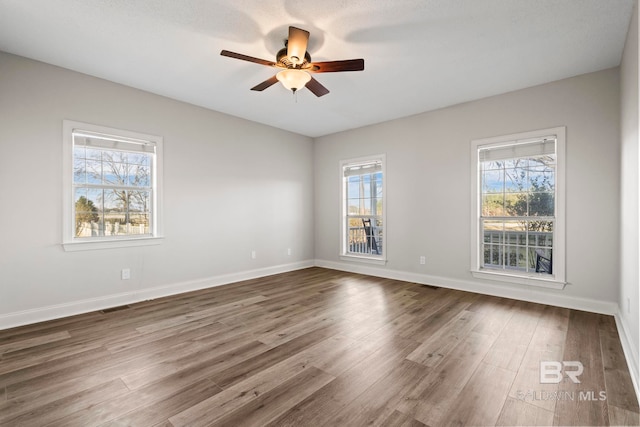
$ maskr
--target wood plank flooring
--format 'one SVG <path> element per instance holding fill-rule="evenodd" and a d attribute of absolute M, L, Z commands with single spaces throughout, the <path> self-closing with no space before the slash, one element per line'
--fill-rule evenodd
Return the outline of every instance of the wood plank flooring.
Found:
<path fill-rule="evenodd" d="M 353 426 L 370 425 L 399 426 L 616 425 L 640 425 L 639 410 L 613 317 L 317 268 L 312 268 L 78 316 L 0 331 L 0 426 Z M 559 384 L 540 384 L 540 361 L 579 361 L 585 367 L 578 384 L 565 377 Z"/>

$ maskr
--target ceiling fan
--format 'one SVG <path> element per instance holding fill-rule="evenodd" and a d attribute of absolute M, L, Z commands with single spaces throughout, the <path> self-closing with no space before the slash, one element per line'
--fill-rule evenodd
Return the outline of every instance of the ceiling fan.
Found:
<path fill-rule="evenodd" d="M 220 51 L 222 56 L 243 60 L 263 65 L 282 69 L 277 74 L 250 89 L 261 92 L 279 81 L 288 89 L 294 92 L 305 87 L 318 97 L 325 95 L 330 91 L 308 73 L 340 72 L 345 71 L 360 71 L 364 69 L 364 59 L 356 59 L 320 62 L 312 62 L 307 47 L 310 32 L 290 25 L 288 38 L 285 42 L 285 47 L 276 54 L 276 62 L 269 61 L 225 50 Z"/>

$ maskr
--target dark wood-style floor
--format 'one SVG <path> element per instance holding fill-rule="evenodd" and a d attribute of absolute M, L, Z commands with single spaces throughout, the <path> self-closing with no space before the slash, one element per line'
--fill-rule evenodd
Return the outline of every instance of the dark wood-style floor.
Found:
<path fill-rule="evenodd" d="M 312 268 L 137 304 L 126 307 L 0 331 L 0 426 L 90 426 L 94 425 L 175 426 L 225 425 L 232 426 L 339 426 L 380 425 L 388 426 L 499 425 L 638 425 L 638 406 L 613 317 L 317 268 Z M 540 384 L 540 361 L 579 361 L 585 366 L 578 385 L 566 377 L 560 384 Z"/>

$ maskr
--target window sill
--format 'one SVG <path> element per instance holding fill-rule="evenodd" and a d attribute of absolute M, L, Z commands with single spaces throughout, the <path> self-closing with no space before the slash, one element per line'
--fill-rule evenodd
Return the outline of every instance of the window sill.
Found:
<path fill-rule="evenodd" d="M 370 257 L 353 255 L 341 254 L 340 259 L 344 261 L 351 261 L 379 265 L 385 265 L 387 261 L 385 258 Z"/>
<path fill-rule="evenodd" d="M 147 237 L 145 238 L 124 239 L 102 240 L 82 241 L 70 242 L 66 242 L 62 244 L 64 251 L 68 252 L 109 249 L 145 246 L 158 245 L 162 244 L 164 237 Z"/>
<path fill-rule="evenodd" d="M 565 288 L 566 282 L 553 279 L 547 279 L 540 275 L 531 275 L 527 276 L 510 274 L 506 273 L 489 271 L 476 271 L 472 270 L 471 273 L 476 278 L 510 283 L 544 288 L 561 290 Z"/>

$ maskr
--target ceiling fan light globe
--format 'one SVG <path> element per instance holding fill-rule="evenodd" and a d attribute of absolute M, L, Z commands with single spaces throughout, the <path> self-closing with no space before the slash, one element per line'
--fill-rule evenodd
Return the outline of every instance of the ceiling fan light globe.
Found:
<path fill-rule="evenodd" d="M 296 91 L 304 87 L 311 80 L 311 76 L 306 72 L 302 70 L 296 69 L 287 69 L 279 72 L 276 75 L 277 80 L 281 82 L 285 88 L 289 90 Z"/>

